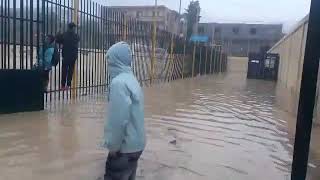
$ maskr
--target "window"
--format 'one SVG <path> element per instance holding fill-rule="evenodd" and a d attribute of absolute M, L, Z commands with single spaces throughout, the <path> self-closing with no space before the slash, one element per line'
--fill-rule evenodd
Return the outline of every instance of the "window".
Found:
<path fill-rule="evenodd" d="M 217 27 L 218 28 L 215 28 L 214 32 L 217 33 L 221 33 L 221 28 Z"/>
<path fill-rule="evenodd" d="M 266 59 L 265 62 L 265 68 L 274 69 L 275 67 L 275 63 L 276 59 L 273 57 Z"/>
<path fill-rule="evenodd" d="M 204 27 L 199 27 L 198 30 L 199 35 L 200 34 L 204 34 Z"/>
<path fill-rule="evenodd" d="M 239 34 L 240 30 L 239 27 L 234 27 L 233 30 L 232 30 L 234 34 Z"/>
<path fill-rule="evenodd" d="M 160 12 L 158 10 L 157 12 L 157 16 L 160 16 Z"/>
<path fill-rule="evenodd" d="M 270 59 L 266 59 L 265 62 L 265 67 L 268 68 L 269 68 L 270 64 Z"/>
<path fill-rule="evenodd" d="M 272 69 L 276 68 L 275 67 L 275 60 L 271 60 L 270 62 L 270 66 L 268 66 Z"/>
<path fill-rule="evenodd" d="M 153 12 L 153 16 L 156 16 L 156 12 L 154 10 Z"/>
<path fill-rule="evenodd" d="M 251 28 L 250 31 L 251 36 L 252 35 L 256 35 L 257 33 L 257 29 L 255 28 Z"/>
<path fill-rule="evenodd" d="M 137 11 L 136 13 L 136 17 L 138 17 L 142 16 L 142 12 L 141 11 Z"/>

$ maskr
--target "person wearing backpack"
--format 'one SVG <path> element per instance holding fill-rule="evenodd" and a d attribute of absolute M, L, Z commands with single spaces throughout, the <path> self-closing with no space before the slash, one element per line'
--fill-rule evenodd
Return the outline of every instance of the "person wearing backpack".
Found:
<path fill-rule="evenodd" d="M 43 85 L 44 90 L 46 93 L 49 81 L 49 76 L 51 69 L 52 71 L 52 66 L 56 66 L 57 65 L 59 61 L 59 57 L 58 50 L 55 44 L 55 40 L 54 36 L 50 35 L 47 35 L 43 44 L 42 47 L 40 47 L 38 54 L 38 64 L 36 65 L 36 69 L 38 69 L 41 73 L 41 74 Z"/>

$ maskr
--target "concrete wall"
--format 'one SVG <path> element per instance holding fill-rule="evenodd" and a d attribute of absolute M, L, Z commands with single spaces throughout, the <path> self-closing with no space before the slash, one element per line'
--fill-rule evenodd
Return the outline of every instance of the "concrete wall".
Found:
<path fill-rule="evenodd" d="M 303 64 L 305 51 L 306 40 L 307 36 L 308 22 L 308 15 L 298 24 L 296 28 L 281 40 L 273 47 L 268 51 L 271 53 L 278 53 L 280 56 L 280 62 L 278 78 L 278 87 L 279 91 L 278 96 L 280 106 L 289 112 L 296 114 L 297 112 L 299 97 Z M 320 107 L 319 105 L 320 101 L 317 95 L 317 100 L 316 106 L 315 117 L 319 117 L 320 117 Z M 318 82 L 318 91 L 320 86 Z M 290 101 L 286 100 L 290 98 Z M 316 118 L 314 119 L 320 119 Z"/>

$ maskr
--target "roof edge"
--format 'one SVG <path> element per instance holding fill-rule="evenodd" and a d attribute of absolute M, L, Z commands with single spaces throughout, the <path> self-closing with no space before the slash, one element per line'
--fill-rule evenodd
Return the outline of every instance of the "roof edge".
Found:
<path fill-rule="evenodd" d="M 128 8 L 132 9 L 145 8 L 155 8 L 155 6 L 153 5 L 146 5 L 144 6 L 106 6 L 109 8 L 116 8 L 114 9 L 120 8 L 118 9 L 123 8 L 121 9 Z M 157 8 L 165 8 L 169 9 L 169 8 L 163 5 L 158 5 Z"/>
<path fill-rule="evenodd" d="M 282 43 L 287 40 L 290 36 L 299 30 L 300 28 L 301 27 L 308 23 L 309 21 L 309 14 L 305 16 L 301 21 L 297 23 L 293 29 L 286 35 L 275 44 L 268 52 L 270 52 L 274 50 L 276 48 Z"/>

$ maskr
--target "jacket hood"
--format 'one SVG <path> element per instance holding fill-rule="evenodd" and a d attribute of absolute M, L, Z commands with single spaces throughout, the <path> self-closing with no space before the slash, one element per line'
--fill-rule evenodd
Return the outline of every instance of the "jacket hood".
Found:
<path fill-rule="evenodd" d="M 122 73 L 127 73 L 132 72 L 131 64 L 132 62 L 132 52 L 129 45 L 125 42 L 119 42 L 110 47 L 110 48 L 107 53 L 107 55 L 108 71 L 111 77 L 111 79 L 115 78 L 117 76 Z"/>
<path fill-rule="evenodd" d="M 44 43 L 44 45 L 43 46 L 45 50 L 49 48 L 54 48 L 55 47 L 55 43 L 53 42 L 51 43 Z"/>

